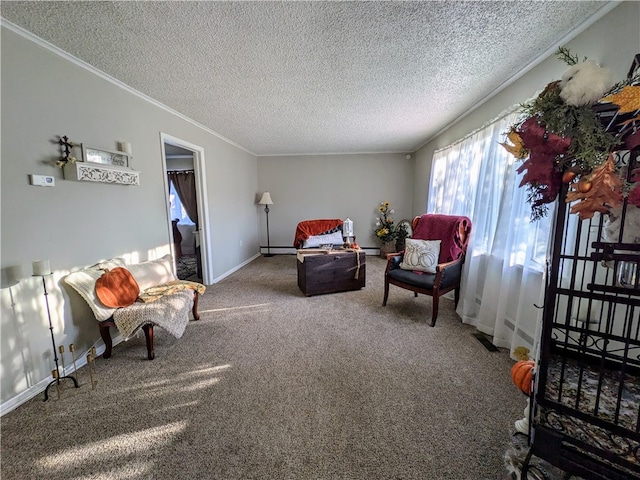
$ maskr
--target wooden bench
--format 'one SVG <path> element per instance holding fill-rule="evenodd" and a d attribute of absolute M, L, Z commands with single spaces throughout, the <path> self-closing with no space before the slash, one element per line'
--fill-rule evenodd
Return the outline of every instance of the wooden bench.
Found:
<path fill-rule="evenodd" d="M 113 317 L 105 321 L 99 322 L 99 331 L 105 345 L 105 350 L 102 356 L 106 359 L 110 358 L 112 354 L 112 348 L 113 344 L 110 332 L 110 327 L 117 327 Z M 155 357 L 153 338 L 153 331 L 154 323 L 145 323 L 141 327 L 145 335 L 147 354 L 147 358 L 152 361 Z M 199 320 L 200 318 L 198 311 L 198 303 L 199 295 L 197 291 L 193 291 L 193 305 L 191 310 L 194 320 Z M 162 303 L 162 299 L 157 301 Z"/>
<path fill-rule="evenodd" d="M 155 356 L 153 338 L 153 328 L 158 325 L 177 338 L 181 337 L 189 320 L 190 310 L 195 320 L 199 320 L 198 307 L 199 293 L 204 293 L 206 287 L 199 283 L 176 280 L 172 258 L 169 254 L 159 259 L 128 265 L 120 258 L 107 260 L 79 271 L 71 273 L 65 277 L 64 281 L 81 295 L 92 310 L 98 323 L 100 335 L 105 344 L 104 358 L 109 358 L 112 354 L 113 344 L 110 333 L 110 327 L 117 327 L 125 338 L 129 338 L 141 328 L 145 334 L 148 360 L 152 360 Z M 118 267 L 127 268 L 140 288 L 138 300 L 131 305 L 120 308 L 111 308 L 101 303 L 95 292 L 96 281 L 107 271 Z"/>

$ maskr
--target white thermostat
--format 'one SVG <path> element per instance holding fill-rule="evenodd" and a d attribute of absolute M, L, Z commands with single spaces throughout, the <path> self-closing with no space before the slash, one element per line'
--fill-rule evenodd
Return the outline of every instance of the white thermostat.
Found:
<path fill-rule="evenodd" d="M 39 186 L 54 187 L 55 185 L 55 178 L 52 176 L 30 174 L 31 185 Z"/>

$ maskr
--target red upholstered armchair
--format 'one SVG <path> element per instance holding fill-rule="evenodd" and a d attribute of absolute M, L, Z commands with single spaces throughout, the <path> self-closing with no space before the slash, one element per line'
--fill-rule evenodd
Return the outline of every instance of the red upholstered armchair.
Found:
<path fill-rule="evenodd" d="M 389 284 L 413 291 L 416 298 L 421 293 L 433 296 L 432 316 L 430 326 L 434 326 L 437 320 L 439 296 L 455 289 L 455 306 L 459 300 L 461 275 L 471 229 L 471 221 L 468 217 L 436 214 L 425 214 L 413 219 L 413 234 L 411 239 L 407 239 L 405 251 L 387 256 L 388 263 L 385 272 L 385 285 L 383 306 L 386 306 L 389 293 Z"/>

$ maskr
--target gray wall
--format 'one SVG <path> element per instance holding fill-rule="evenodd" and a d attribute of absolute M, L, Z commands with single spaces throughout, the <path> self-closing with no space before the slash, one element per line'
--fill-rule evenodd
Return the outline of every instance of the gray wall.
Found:
<path fill-rule="evenodd" d="M 362 247 L 378 248 L 380 243 L 372 236 L 378 206 L 384 201 L 389 201 L 395 212 L 394 219 L 413 218 L 411 205 L 414 164 L 413 158 L 407 160 L 404 154 L 361 154 L 351 155 L 259 157 L 258 166 L 260 191 L 270 191 L 273 202 L 269 212 L 270 245 L 292 247 L 297 223 L 304 220 L 323 218 L 350 218 L 353 222 L 357 243 Z M 260 245 L 266 245 L 266 230 L 265 215 L 263 211 L 260 217 Z M 271 248 L 275 253 L 284 250 Z"/>
<path fill-rule="evenodd" d="M 506 109 L 524 102 L 540 93 L 549 82 L 560 79 L 569 66 L 552 55 L 536 66 L 526 74 L 425 145 L 416 154 L 416 169 L 413 204 L 415 208 L 425 208 L 428 196 L 428 182 L 430 177 L 433 152 L 456 141 L 498 116 Z M 613 71 L 616 82 L 625 78 L 635 54 L 640 53 L 640 2 L 623 2 L 618 7 L 570 41 L 563 45 L 569 48 L 573 54 L 582 59 L 586 57 Z"/>
<path fill-rule="evenodd" d="M 41 280 L 31 276 L 31 261 L 50 259 L 53 273 L 47 280 L 56 342 L 66 346 L 73 342 L 80 357 L 99 339 L 97 324 L 88 308 L 76 293 L 67 289 L 60 279 L 67 273 L 107 258 L 123 256 L 134 262 L 158 257 L 169 252 L 169 221 L 167 217 L 160 136 L 162 132 L 204 148 L 211 232 L 213 277 L 220 278 L 258 254 L 258 218 L 260 211 L 254 200 L 257 193 L 257 158 L 188 121 L 110 82 L 8 29 L 2 27 L 2 60 L 1 268 L 20 266 L 24 275 L 19 285 L 1 289 L 1 401 L 19 400 L 48 379 L 54 366 Z M 62 171 L 52 164 L 58 157 L 57 139 L 60 134 L 93 147 L 116 151 L 119 141 L 131 142 L 133 152 L 132 167 L 141 172 L 140 187 L 64 180 Z M 48 188 L 29 185 L 29 173 L 55 176 L 56 187 Z"/>

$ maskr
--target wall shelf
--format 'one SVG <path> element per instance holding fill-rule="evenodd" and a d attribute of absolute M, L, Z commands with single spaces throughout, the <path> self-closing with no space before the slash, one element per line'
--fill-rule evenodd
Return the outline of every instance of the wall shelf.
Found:
<path fill-rule="evenodd" d="M 129 168 L 86 162 L 77 162 L 73 163 L 69 163 L 64 167 L 65 179 L 69 180 L 111 183 L 127 185 L 140 185 L 139 178 L 140 172 Z"/>

